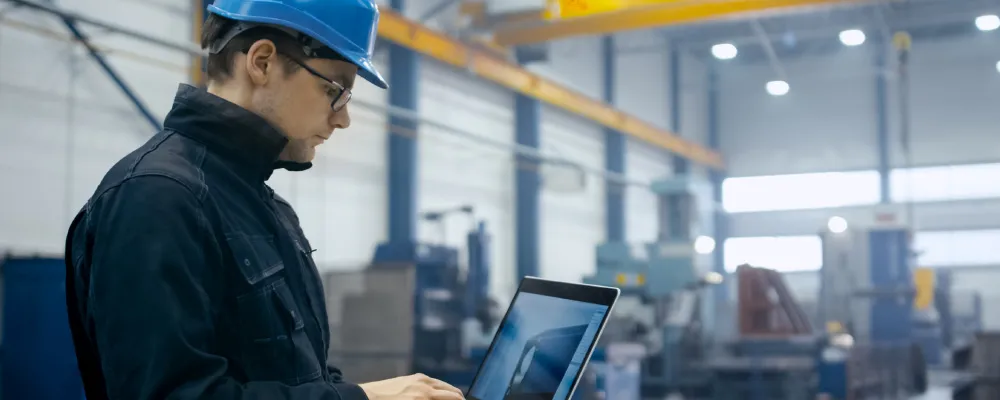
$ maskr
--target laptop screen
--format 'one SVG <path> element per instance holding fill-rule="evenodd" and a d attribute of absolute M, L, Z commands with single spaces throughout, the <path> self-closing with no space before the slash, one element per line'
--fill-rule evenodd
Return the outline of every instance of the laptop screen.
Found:
<path fill-rule="evenodd" d="M 562 400 L 567 399 L 600 329 L 610 306 L 528 292 L 519 292 L 514 300 L 498 331 L 491 349 L 484 360 L 476 379 L 468 391 L 470 400 Z"/>

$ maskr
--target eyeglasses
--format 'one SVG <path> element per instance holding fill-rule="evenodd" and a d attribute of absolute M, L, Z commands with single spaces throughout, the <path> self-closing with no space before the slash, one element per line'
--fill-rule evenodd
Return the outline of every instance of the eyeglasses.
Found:
<path fill-rule="evenodd" d="M 322 80 L 331 86 L 332 86 L 327 93 L 331 100 L 331 107 L 333 111 L 337 112 L 344 108 L 350 100 L 352 96 L 352 91 L 346 88 L 342 85 L 325 77 L 314 69 L 295 57 L 288 55 L 284 55 L 288 58 L 314 76 Z"/>

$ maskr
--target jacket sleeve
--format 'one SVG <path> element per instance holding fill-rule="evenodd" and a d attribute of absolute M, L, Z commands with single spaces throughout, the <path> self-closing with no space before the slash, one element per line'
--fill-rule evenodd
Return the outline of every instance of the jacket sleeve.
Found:
<path fill-rule="evenodd" d="M 170 178 L 161 176 L 146 176 L 131 179 L 100 197 L 91 209 L 89 228 L 93 234 L 90 291 L 86 312 L 96 342 L 109 397 L 113 399 L 288 399 L 368 400 L 358 385 L 322 381 L 294 386 L 273 382 L 238 382 L 229 375 L 227 359 L 214 352 L 216 336 L 214 305 L 220 304 L 221 283 L 217 266 L 221 259 L 220 252 L 197 196 L 185 186 Z"/>

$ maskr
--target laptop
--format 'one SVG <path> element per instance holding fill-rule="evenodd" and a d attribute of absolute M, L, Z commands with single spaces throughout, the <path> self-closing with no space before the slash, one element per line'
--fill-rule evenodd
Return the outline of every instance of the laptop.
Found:
<path fill-rule="evenodd" d="M 527 276 L 522 281 L 466 394 L 467 400 L 567 400 L 572 396 L 620 292 L 617 288 L 552 281 Z"/>

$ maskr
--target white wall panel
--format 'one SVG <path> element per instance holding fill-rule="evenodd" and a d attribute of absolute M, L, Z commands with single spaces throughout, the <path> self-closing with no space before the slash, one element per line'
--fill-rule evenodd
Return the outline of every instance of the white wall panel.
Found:
<path fill-rule="evenodd" d="M 708 67 L 702 62 L 687 54 L 681 54 L 681 123 L 680 132 L 684 137 L 699 143 L 707 145 L 708 133 L 708 92 L 709 88 L 708 75 Z"/>
<path fill-rule="evenodd" d="M 514 244 L 514 170 L 511 152 L 481 144 L 470 138 L 461 137 L 434 127 L 422 126 L 420 130 L 419 153 L 419 211 L 430 211 L 446 209 L 467 205 L 473 206 L 477 218 L 484 220 L 491 235 L 491 290 L 501 296 L 511 296 L 516 288 Z M 513 95 L 505 89 L 438 63 L 427 61 L 421 65 L 420 83 L 421 87 L 420 110 L 422 115 L 475 136 L 509 143 L 514 141 Z M 461 249 L 465 248 L 466 233 L 472 228 L 471 221 L 461 215 L 446 221 L 443 237 L 440 225 L 420 221 L 418 233 L 422 242 L 443 242 Z"/>
<path fill-rule="evenodd" d="M 662 35 L 655 31 L 634 31 L 620 34 L 615 36 L 616 60 L 616 76 L 614 82 L 614 98 L 616 107 L 638 118 L 662 129 L 670 128 L 669 84 L 670 68 L 668 60 L 669 49 Z"/>
<path fill-rule="evenodd" d="M 720 69 L 720 124 L 721 146 L 727 157 L 728 173 L 732 176 L 761 175 L 873 168 L 877 163 L 874 77 L 873 72 L 873 56 L 870 50 L 863 47 L 840 51 L 836 57 L 810 58 L 784 62 L 791 88 L 789 95 L 777 97 L 769 95 L 765 89 L 765 83 L 776 78 L 769 65 L 751 66 L 731 66 Z"/>
<path fill-rule="evenodd" d="M 626 241 L 634 243 L 654 242 L 657 238 L 659 233 L 658 197 L 648 187 L 628 186 L 625 197 Z M 630 179 L 649 182 L 669 177 L 672 173 L 670 156 L 664 151 L 634 140 L 627 140 L 626 157 L 626 174 Z"/>
<path fill-rule="evenodd" d="M 585 276 L 593 273 L 596 266 L 596 246 L 605 240 L 604 181 L 588 176 L 587 185 L 582 192 L 561 192 L 543 189 L 540 213 L 540 272 L 543 277 L 560 280 L 579 281 Z M 542 117 L 541 147 L 544 151 L 556 154 L 594 168 L 604 168 L 603 133 L 599 126 L 580 117 L 566 113 L 548 106 L 543 106 Z"/>
<path fill-rule="evenodd" d="M 769 66 L 734 66 L 722 69 L 722 95 L 721 114 L 723 145 L 732 174 L 736 176 L 874 168 L 877 164 L 876 135 L 875 75 L 873 50 L 867 45 L 856 48 L 844 49 L 833 55 L 786 61 L 791 90 L 787 96 L 773 97 L 765 93 L 764 83 L 775 77 Z M 992 162 L 1000 159 L 1000 143 L 993 133 L 993 127 L 1000 123 L 1000 115 L 993 111 L 1000 105 L 1000 75 L 996 71 L 995 53 L 1000 49 L 1000 40 L 991 36 L 966 37 L 914 43 L 910 67 L 912 162 L 916 165 L 932 165 Z M 904 161 L 900 146 L 898 86 L 890 79 L 888 116 L 890 131 L 891 163 L 900 167 Z"/>
<path fill-rule="evenodd" d="M 1000 48 L 1000 39 L 993 35 L 977 35 L 972 37 L 938 41 L 921 41 L 914 43 L 911 68 L 912 142 L 913 162 L 918 165 L 963 164 L 1000 160 L 1000 141 L 996 134 L 996 128 L 1000 123 L 1000 114 L 996 111 L 1000 105 L 1000 76 L 996 69 L 996 55 Z M 894 131 L 891 142 L 894 146 L 893 163 L 901 166 L 902 160 L 899 146 L 898 131 Z"/>
<path fill-rule="evenodd" d="M 593 98 L 601 100 L 603 93 L 603 57 L 600 37 L 590 36 L 557 40 L 549 43 L 549 60 L 544 63 L 536 63 L 528 65 L 529 70 Z"/>
<path fill-rule="evenodd" d="M 152 135 L 153 130 L 135 111 L 129 102 L 79 46 L 71 44 L 67 29 L 57 19 L 29 10 L 7 10 L 0 32 L 0 123 L 4 128 L 0 143 L 0 184 L 18 193 L 0 200 L 0 249 L 61 255 L 65 231 L 74 214 L 83 204 L 111 165 Z M 188 56 L 104 34 L 95 35 L 95 42 L 112 51 L 107 60 L 145 101 L 155 115 L 162 118 L 168 111 L 178 83 L 187 80 Z M 170 4 L 117 1 L 89 1 L 60 1 L 61 6 L 90 13 L 98 8 L 103 19 L 135 25 L 152 34 L 190 32 L 189 2 Z"/>

